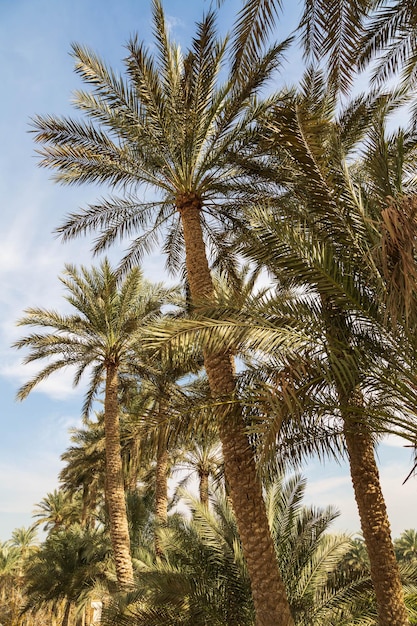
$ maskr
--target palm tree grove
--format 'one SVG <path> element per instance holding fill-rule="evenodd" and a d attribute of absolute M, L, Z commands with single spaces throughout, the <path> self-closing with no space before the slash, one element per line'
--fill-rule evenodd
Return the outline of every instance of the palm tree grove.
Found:
<path fill-rule="evenodd" d="M 413 484 L 417 449 L 417 5 L 414 0 L 305 0 L 299 4 L 277 0 L 201 0 L 190 37 L 176 41 L 175 1 L 145 0 L 134 5 L 138 20 L 114 64 L 86 41 L 73 43 L 69 57 L 80 87 L 71 95 L 70 112 L 32 110 L 29 122 L 31 156 L 60 186 L 77 187 L 86 195 L 84 205 L 55 209 L 54 239 L 61 245 L 82 238 L 90 253 L 90 262 L 73 258 L 55 271 L 60 300 L 41 293 L 18 314 L 14 352 L 18 350 L 22 384 L 15 391 L 18 402 L 71 374 L 80 419 L 71 425 L 54 488 L 33 506 L 32 525 L 15 528 L 10 538 L 0 542 L 0 626 L 408 626 L 417 623 L 417 532 L 411 522 L 393 537 L 380 472 L 379 444 L 389 439 L 410 450 L 409 474 L 397 479 Z M 352 532 L 334 530 L 340 509 L 317 495 L 314 506 L 307 502 L 305 469 L 314 459 L 325 474 L 327 463 L 346 464 L 359 522 Z M 143 3 L 150 6 L 150 35 L 144 36 L 139 14 Z M 146 262 L 162 257 L 165 273 L 147 276 Z M 288 13 L 298 16 L 294 28 L 286 31 Z M 291 58 L 299 58 L 300 78 L 291 69 Z M 48 78 L 52 92 L 57 74 Z"/>

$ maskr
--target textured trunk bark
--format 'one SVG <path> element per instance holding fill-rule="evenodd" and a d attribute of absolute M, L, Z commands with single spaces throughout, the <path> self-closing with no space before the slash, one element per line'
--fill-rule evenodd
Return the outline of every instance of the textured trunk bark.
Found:
<path fill-rule="evenodd" d="M 104 411 L 105 429 L 106 471 L 106 500 L 109 512 L 111 540 L 116 569 L 117 580 L 120 588 L 129 588 L 133 582 L 133 570 L 130 549 L 130 541 L 127 516 L 121 454 L 119 416 L 118 389 L 118 373 L 116 364 L 110 363 L 106 369 L 106 382 Z"/>
<path fill-rule="evenodd" d="M 168 513 L 167 509 L 168 507 L 168 452 L 166 442 L 166 435 L 165 428 L 163 425 L 158 435 L 157 459 L 156 468 L 155 505 L 155 513 L 157 525 L 154 542 L 156 556 L 162 556 L 163 552 L 162 545 L 157 531 L 159 527 L 167 525 Z"/>
<path fill-rule="evenodd" d="M 363 409 L 363 401 L 359 386 L 360 376 L 352 371 L 352 358 L 342 365 L 350 351 L 349 331 L 343 312 L 333 305 L 327 297 L 322 297 L 323 311 L 327 331 L 329 362 L 335 361 L 335 372 L 349 369 L 349 381 L 345 384 L 337 374 L 335 381 L 343 424 L 344 435 L 348 452 L 351 478 L 363 534 L 370 562 L 371 577 L 376 597 L 379 626 L 410 626 L 405 605 L 401 581 L 391 536 L 390 525 L 382 492 L 371 433 L 366 423 L 366 416 Z"/>
<path fill-rule="evenodd" d="M 267 519 L 260 481 L 258 477 L 254 459 L 244 428 L 241 411 L 235 406 L 231 406 L 225 403 L 218 411 L 217 417 L 224 458 L 226 479 L 229 485 L 231 498 L 250 579 L 257 626 L 294 626 L 284 585 L 280 575 L 274 546 Z M 185 245 L 187 274 L 192 300 L 195 307 L 213 297 L 213 285 L 208 264 L 200 220 L 201 202 L 197 197 L 178 196 L 177 207 L 181 216 Z M 206 352 L 203 357 L 212 395 L 215 399 L 230 399 L 235 389 L 234 367 L 232 358 L 226 353 L 210 354 Z"/>
<path fill-rule="evenodd" d="M 208 508 L 209 504 L 209 473 L 205 471 L 201 470 L 199 474 L 199 493 L 200 501 L 202 505 Z"/>
<path fill-rule="evenodd" d="M 127 487 L 130 492 L 135 492 L 137 488 L 138 479 L 139 459 L 139 436 L 135 435 L 130 446 L 129 456 L 130 454 L 129 463 L 128 483 Z"/>
<path fill-rule="evenodd" d="M 398 566 L 395 555 L 391 535 L 390 526 L 385 503 L 381 488 L 378 469 L 376 464 L 372 439 L 365 425 L 352 421 L 344 420 L 344 433 L 349 456 L 351 477 L 361 523 L 361 527 L 367 549 L 370 563 L 371 577 L 376 595 L 379 626 L 408 626 L 409 622 L 406 610 Z"/>

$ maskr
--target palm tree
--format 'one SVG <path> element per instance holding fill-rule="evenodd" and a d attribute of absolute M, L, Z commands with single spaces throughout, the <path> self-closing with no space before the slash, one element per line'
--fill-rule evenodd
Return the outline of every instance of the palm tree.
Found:
<path fill-rule="evenodd" d="M 179 440 L 189 421 L 186 416 L 190 409 L 191 402 L 187 395 L 187 386 L 183 380 L 190 377 L 198 372 L 201 366 L 201 362 L 191 350 L 186 354 L 175 353 L 174 358 L 163 359 L 160 354 L 155 359 L 155 367 L 153 375 L 140 384 L 139 392 L 129 405 L 129 426 L 141 441 L 141 456 L 144 451 L 146 457 L 154 460 L 155 478 L 155 518 L 158 526 L 166 526 L 168 511 L 168 479 L 173 453 L 184 442 Z M 160 542 L 156 531 L 155 538 L 155 551 L 161 556 Z"/>
<path fill-rule="evenodd" d="M 103 592 L 114 587 L 110 567 L 110 548 L 102 531 L 89 531 L 74 524 L 70 529 L 56 531 L 50 534 L 37 552 L 30 558 L 25 571 L 25 589 L 26 595 L 23 611 L 36 613 L 40 608 L 50 606 L 57 612 L 63 601 L 64 607 L 62 619 L 62 626 L 69 626 L 72 612 L 75 607 L 80 608 L 88 599 L 96 584 L 100 582 L 103 586 Z"/>
<path fill-rule="evenodd" d="M 403 532 L 394 542 L 395 549 L 397 556 L 399 560 L 415 561 L 417 557 L 417 534 L 416 530 L 412 529 L 408 529 Z"/>
<path fill-rule="evenodd" d="M 16 623 L 19 615 L 22 601 L 22 581 L 21 577 L 23 564 L 19 547 L 11 544 L 11 541 L 7 541 L 0 544 L 0 617 L 1 623 Z"/>
<path fill-rule="evenodd" d="M 206 428 L 205 432 L 196 434 L 195 438 L 180 457 L 175 465 L 174 472 L 186 472 L 186 474 L 180 481 L 176 490 L 183 490 L 195 474 L 198 479 L 198 488 L 200 501 L 203 506 L 209 507 L 209 492 L 210 478 L 214 477 L 218 480 L 222 475 L 222 458 L 217 433 Z"/>
<path fill-rule="evenodd" d="M 153 57 L 143 43 L 133 40 L 128 44 L 129 55 L 126 61 L 128 80 L 117 77 L 98 57 L 83 47 L 75 46 L 76 70 L 92 90 L 76 93 L 76 105 L 90 121 L 85 122 L 46 116 L 34 119 L 36 141 L 42 145 L 42 165 L 55 169 L 57 181 L 68 184 L 91 182 L 107 184 L 124 192 L 122 197 L 113 197 L 70 217 L 58 230 L 64 239 L 99 230 L 95 251 L 108 247 L 120 235 L 134 238 L 122 264 L 125 268 L 135 265 L 166 228 L 164 251 L 169 252 L 168 264 L 175 270 L 181 265 L 184 251 L 187 279 L 194 308 L 215 298 L 209 263 L 209 251 L 227 251 L 228 240 L 238 220 L 239 205 L 232 199 L 236 189 L 236 167 L 228 164 L 227 153 L 243 134 L 251 131 L 255 113 L 247 106 L 278 65 L 287 44 L 273 45 L 264 52 L 254 48 L 250 23 L 236 26 L 236 35 L 231 44 L 217 37 L 214 12 L 209 11 L 197 29 L 191 48 L 185 55 L 170 41 L 160 0 L 153 0 L 153 17 L 156 53 Z M 230 353 L 222 349 L 214 353 L 206 351 L 204 360 L 212 394 L 218 404 L 217 419 L 225 462 L 225 470 L 251 580 L 258 624 L 263 626 L 292 623 L 265 514 L 261 487 L 238 407 L 228 403 L 235 389 L 234 366 Z M 150 185 L 158 195 L 148 202 L 140 201 L 138 189 Z M 224 83 L 220 82 L 227 54 L 232 55 L 232 71 Z M 226 257 L 226 266 L 231 269 L 230 257 Z"/>
<path fill-rule="evenodd" d="M 30 334 L 16 342 L 14 347 L 30 349 L 25 363 L 48 359 L 47 365 L 18 391 L 18 397 L 21 401 L 45 378 L 64 367 L 72 366 L 76 367 L 74 383 L 78 384 L 84 371 L 88 368 L 93 368 L 83 408 L 84 415 L 88 415 L 95 397 L 100 392 L 104 376 L 105 384 L 104 412 L 106 464 L 106 502 L 109 509 L 110 528 L 118 581 L 121 587 L 132 584 L 133 577 L 120 448 L 119 407 L 119 377 L 130 372 L 139 373 L 145 369 L 134 354 L 134 347 L 139 339 L 142 325 L 158 314 L 167 294 L 167 290 L 158 285 L 154 286 L 145 282 L 139 269 L 132 269 L 118 289 L 116 275 L 106 259 L 99 268 L 94 268 L 90 271 L 83 267 L 80 272 L 73 266 L 67 266 L 65 276 L 60 279 L 68 291 L 66 298 L 76 312 L 71 315 L 63 315 L 41 308 L 28 309 L 25 316 L 18 323 L 24 325 L 52 328 L 51 332 Z"/>
<path fill-rule="evenodd" d="M 297 335 L 301 338 L 300 324 L 304 325 L 304 341 L 298 354 L 292 345 L 286 364 L 284 353 L 278 357 L 284 365 L 273 380 L 282 399 L 300 417 L 312 409 L 304 403 L 313 396 L 320 414 L 338 416 L 349 457 L 352 479 L 371 566 L 371 572 L 377 598 L 380 624 L 408 623 L 374 451 L 373 434 L 401 428 L 404 435 L 412 439 L 412 421 L 398 418 L 409 413 L 416 392 L 403 395 L 405 386 L 394 382 L 403 378 L 405 355 L 409 349 L 402 340 L 403 327 L 394 336 L 391 331 L 410 315 L 415 272 L 413 264 L 414 246 L 409 234 L 415 230 L 415 221 L 406 218 L 404 203 L 399 202 L 402 212 L 393 210 L 392 225 L 387 214 L 386 197 L 394 194 L 398 199 L 407 188 L 404 175 L 415 157 L 415 132 L 400 132 L 388 144 L 381 135 L 380 113 L 395 108 L 395 98 L 358 99 L 336 120 L 334 116 L 335 96 L 324 91 L 319 75 L 312 73 L 306 77 L 302 95 L 284 94 L 280 105 L 273 108 L 261 141 L 262 149 L 248 157 L 248 171 L 255 179 L 248 193 L 248 230 L 242 237 L 240 250 L 264 267 L 283 285 L 300 289 L 304 298 L 284 302 L 281 296 L 256 309 L 254 317 L 243 320 L 249 309 L 239 313 L 234 328 L 230 313 L 224 321 L 196 320 L 196 331 L 212 344 L 219 335 L 229 346 L 250 343 L 254 351 L 272 354 L 282 347 L 289 328 L 293 345 Z M 367 127 L 366 144 L 369 150 L 358 166 L 348 166 L 347 155 L 353 154 Z M 259 178 L 268 182 L 267 195 L 253 198 Z M 282 411 L 276 420 L 270 440 L 274 441 L 282 425 Z M 399 223 L 397 241 L 387 235 L 394 232 Z M 175 341 L 186 341 L 177 328 Z M 408 193 L 412 193 L 414 181 L 408 181 Z M 241 151 L 236 157 L 242 166 L 243 159 Z M 414 204 L 408 203 L 411 217 Z M 402 246 L 401 234 L 407 239 Z"/>
<path fill-rule="evenodd" d="M 56 530 L 62 527 L 66 527 L 79 520 L 81 516 L 80 502 L 76 502 L 75 497 L 61 490 L 55 490 L 47 495 L 37 504 L 32 516 L 38 518 L 35 522 L 34 527 L 44 524 L 43 531 L 51 531 Z"/>
<path fill-rule="evenodd" d="M 374 445 L 372 429 L 381 429 L 382 420 L 370 420 L 366 413 L 364 394 L 369 394 L 374 386 L 376 395 L 382 393 L 381 384 L 389 384 L 389 375 L 375 385 L 376 372 L 374 366 L 379 361 L 383 370 L 388 359 L 391 364 L 390 377 L 395 367 L 399 373 L 402 368 L 395 343 L 398 339 L 388 338 L 384 318 L 393 307 L 389 300 L 380 298 L 384 292 L 393 295 L 386 282 L 381 285 L 382 262 L 376 268 L 375 257 L 368 252 L 381 246 L 381 240 L 368 218 L 376 219 L 376 206 L 381 210 L 381 198 L 374 183 L 376 163 L 381 164 L 380 175 L 392 169 L 391 182 L 401 180 L 404 170 L 393 165 L 389 151 L 381 150 L 375 159 L 362 159 L 357 171 L 348 169 L 347 156 L 363 138 L 370 112 L 376 120 L 365 139 L 369 147 L 378 129 L 378 114 L 386 100 L 370 102 L 370 108 L 362 98 L 348 108 L 337 121 L 331 118 L 333 96 L 328 94 L 320 100 L 320 79 L 315 74 L 305 81 L 306 92 L 300 97 L 283 99 L 282 109 L 278 107 L 271 118 L 272 140 L 281 156 L 283 144 L 287 147 L 293 173 L 287 173 L 287 188 L 292 194 L 282 193 L 284 178 L 277 173 L 278 193 L 275 200 L 269 199 L 277 207 L 268 214 L 265 210 L 256 222 L 252 219 L 252 234 L 256 230 L 251 253 L 268 266 L 278 279 L 283 276 L 309 291 L 314 310 L 319 311 L 330 375 L 337 399 L 349 458 L 352 480 L 371 566 L 371 572 L 377 598 L 380 624 L 407 624 L 408 620 L 402 598 L 402 591 L 390 533 L 390 529 L 373 449 Z M 404 144 L 408 155 L 402 154 L 402 168 L 415 152 L 414 134 L 410 133 Z M 367 184 L 360 185 L 355 176 L 363 177 Z M 384 340 L 390 344 L 391 355 L 383 346 Z M 393 99 L 387 108 L 391 110 L 396 103 Z"/>
<path fill-rule="evenodd" d="M 65 464 L 59 475 L 59 478 L 63 491 L 74 497 L 79 497 L 81 493 L 82 509 L 80 517 L 82 525 L 92 529 L 95 525 L 99 511 L 104 505 L 105 479 L 105 438 L 103 421 L 99 413 L 96 420 L 85 420 L 85 424 L 82 428 L 70 429 L 72 445 L 61 455 L 61 459 Z"/>
<path fill-rule="evenodd" d="M 37 537 L 37 533 L 36 526 L 32 525 L 34 526 L 17 528 L 12 532 L 12 536 L 10 541 L 10 545 L 18 550 L 20 557 L 23 561 L 32 553 L 37 549 L 38 544 Z"/>

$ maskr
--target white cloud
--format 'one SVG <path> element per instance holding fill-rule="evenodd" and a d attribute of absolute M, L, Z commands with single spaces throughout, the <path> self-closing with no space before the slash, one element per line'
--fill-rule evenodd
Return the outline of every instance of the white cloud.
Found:
<path fill-rule="evenodd" d="M 325 478 L 321 480 L 312 481 L 309 485 L 308 489 L 311 496 L 322 495 L 333 491 L 340 488 L 350 484 L 349 476 L 345 476 L 331 477 Z"/>
<path fill-rule="evenodd" d="M 54 399 L 63 400 L 76 396 L 82 397 L 86 390 L 86 381 L 82 381 L 75 389 L 73 385 L 74 369 L 69 367 L 60 370 L 52 374 L 46 379 L 38 384 L 34 389 L 32 393 L 40 393 Z M 46 363 L 36 363 L 22 364 L 21 361 L 13 360 L 9 360 L 9 362 L 0 366 L 0 375 L 13 382 L 13 384 L 19 386 L 33 378 Z"/>
<path fill-rule="evenodd" d="M 403 438 L 399 436 L 393 435 L 389 435 L 385 437 L 384 438 L 382 444 L 383 445 L 393 448 L 400 448 L 409 447 L 409 445 L 408 441 Z"/>
<path fill-rule="evenodd" d="M 411 478 L 405 485 L 401 485 L 411 468 L 410 461 L 407 450 L 400 451 L 397 446 L 385 450 L 382 446 L 379 451 L 379 468 L 381 485 L 391 525 L 392 536 L 397 537 L 407 528 L 417 528 L 417 499 L 415 495 L 417 479 Z M 341 513 L 340 517 L 335 521 L 332 527 L 333 531 L 346 531 L 350 533 L 360 532 L 360 523 L 348 466 L 341 466 L 331 463 L 322 466 L 312 464 L 304 471 L 308 479 L 306 494 L 306 503 L 322 507 L 329 505 L 335 506 Z M 392 459 L 393 454 L 399 458 Z"/>
<path fill-rule="evenodd" d="M 169 32 L 170 32 L 176 28 L 184 28 L 185 26 L 185 22 L 181 19 L 175 16 L 171 15 L 165 15 L 165 20 L 168 31 Z"/>

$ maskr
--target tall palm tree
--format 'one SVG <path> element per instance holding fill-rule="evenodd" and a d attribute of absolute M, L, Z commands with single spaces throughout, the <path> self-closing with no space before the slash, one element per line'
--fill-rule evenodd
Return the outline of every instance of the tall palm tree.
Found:
<path fill-rule="evenodd" d="M 196 330 L 213 344 L 213 337 L 219 336 L 230 345 L 244 343 L 245 327 L 251 337 L 252 349 L 272 353 L 282 345 L 286 334 L 303 324 L 305 337 L 299 357 L 291 346 L 292 358 L 281 379 L 278 371 L 274 379 L 283 400 L 288 401 L 294 391 L 293 415 L 305 414 L 307 393 L 319 389 L 318 398 L 323 395 L 323 385 L 328 386 L 327 401 L 318 408 L 326 415 L 333 406 L 334 415 L 338 416 L 350 461 L 351 475 L 371 565 L 371 573 L 377 598 L 380 624 L 408 623 L 374 451 L 373 433 L 400 427 L 400 415 L 414 410 L 411 397 L 407 408 L 400 385 L 396 390 L 393 381 L 402 379 L 407 346 L 401 340 L 403 328 L 394 336 L 391 331 L 410 309 L 407 300 L 413 292 L 415 252 L 407 233 L 415 231 L 415 221 L 405 219 L 407 213 L 393 210 L 392 225 L 387 214 L 386 197 L 414 191 L 413 178 L 406 183 L 408 168 L 415 157 L 415 132 L 400 133 L 388 143 L 381 137 L 380 109 L 392 110 L 396 99 L 358 99 L 338 119 L 334 118 L 335 93 L 323 92 L 323 84 L 316 73 L 306 77 L 303 95 L 284 94 L 281 105 L 273 108 L 262 142 L 261 159 L 249 156 L 248 169 L 256 181 L 248 187 L 248 230 L 242 238 L 241 250 L 267 269 L 281 284 L 300 289 L 304 297 L 293 303 L 270 298 L 263 312 L 258 305 L 254 318 L 246 320 L 240 312 L 233 334 L 231 317 L 222 322 L 197 320 Z M 358 166 L 351 165 L 346 158 L 353 154 L 368 127 L 365 143 L 368 149 Z M 251 198 L 258 178 L 268 181 L 267 196 Z M 411 438 L 413 431 L 410 420 L 402 420 L 402 433 Z M 395 232 L 395 223 L 398 227 L 397 242 L 384 231 Z M 407 246 L 401 244 L 400 234 L 408 237 Z M 283 421 L 276 419 L 275 436 Z M 290 371 L 298 382 L 292 388 Z M 240 152 L 236 157 L 242 166 L 243 157 Z"/>
<path fill-rule="evenodd" d="M 370 218 L 375 219 L 377 205 L 381 211 L 381 199 L 372 168 L 380 164 L 379 175 L 385 174 L 393 168 L 388 178 L 392 183 L 403 179 L 407 161 L 415 154 L 416 145 L 413 132 L 405 142 L 407 156 L 403 153 L 402 170 L 398 158 L 395 166 L 388 150 L 381 150 L 376 158 L 362 159 L 357 172 L 353 166 L 350 172 L 346 155 L 352 154 L 361 139 L 370 146 L 378 127 L 378 116 L 386 101 L 370 101 L 370 106 L 360 99 L 346 110 L 338 120 L 332 119 L 332 95 L 320 99 L 320 80 L 317 75 L 308 77 L 304 98 L 284 99 L 282 109 L 277 108 L 271 121 L 277 149 L 282 154 L 282 145 L 287 146 L 294 177 L 288 176 L 286 184 L 278 172 L 277 183 L 276 212 L 264 213 L 257 223 L 259 238 L 253 249 L 279 279 L 284 271 L 286 277 L 310 292 L 314 308 L 321 313 L 325 350 L 343 424 L 343 432 L 349 457 L 352 480 L 371 566 L 371 572 L 378 603 L 380 624 L 407 624 L 408 620 L 402 597 L 402 591 L 390 533 L 390 528 L 375 459 L 372 429 L 379 426 L 366 415 L 365 395 L 372 391 L 370 354 L 377 363 L 384 351 L 383 341 L 387 340 L 393 348 L 391 358 L 397 353 L 397 362 L 390 367 L 402 370 L 393 338 L 388 339 L 384 321 L 389 301 L 381 295 L 391 291 L 382 279 L 383 271 L 381 262 L 376 266 L 374 250 L 381 245 L 381 237 L 373 227 Z M 375 121 L 364 139 L 367 121 L 373 117 Z M 386 182 L 384 202 L 389 188 L 395 194 L 395 187 Z M 356 176 L 369 183 L 360 185 Z M 385 351 L 384 359 L 391 360 Z M 394 99 L 388 110 L 395 105 Z"/>
<path fill-rule="evenodd" d="M 54 372 L 71 365 L 76 368 L 74 383 L 78 384 L 86 368 L 92 369 L 89 387 L 84 401 L 83 412 L 87 415 L 97 394 L 101 391 L 104 378 L 104 410 L 106 465 L 106 502 L 109 510 L 110 528 L 119 586 L 127 586 L 133 583 L 133 572 L 127 519 L 120 447 L 119 406 L 119 377 L 133 372 L 140 373 L 145 370 L 144 364 L 133 358 L 134 348 L 139 339 L 142 326 L 157 315 L 166 298 L 167 290 L 158 285 L 154 286 L 144 281 L 138 268 L 134 269 L 127 275 L 119 289 L 115 273 L 106 259 L 98 268 L 87 269 L 83 266 L 80 272 L 73 266 L 67 266 L 65 276 L 60 278 L 67 291 L 66 299 L 76 311 L 71 315 L 63 315 L 41 308 L 30 308 L 18 324 L 53 329 L 42 333 L 33 333 L 16 342 L 14 347 L 30 349 L 25 362 L 49 360 L 45 367 L 18 390 L 18 399 L 23 400 L 35 386 Z"/>
<path fill-rule="evenodd" d="M 227 250 L 228 239 L 238 219 L 238 205 L 232 196 L 236 191 L 236 167 L 228 165 L 227 154 L 244 133 L 251 133 L 254 112 L 248 105 L 278 65 L 287 43 L 255 50 L 251 24 L 236 25 L 236 36 L 232 42 L 220 39 L 216 32 L 214 12 L 209 11 L 197 28 L 191 47 L 185 54 L 170 40 L 160 0 L 153 0 L 155 55 L 134 38 L 128 45 L 127 80 L 117 77 L 95 54 L 80 46 L 73 47 L 76 70 L 92 90 L 76 92 L 76 106 L 87 118 L 86 122 L 47 116 L 34 118 L 35 139 L 41 145 L 42 165 L 54 169 L 59 182 L 69 184 L 91 182 L 108 184 L 113 189 L 123 189 L 122 197 L 113 196 L 70 217 L 58 230 L 64 239 L 99 230 L 96 252 L 111 244 L 117 237 L 129 235 L 133 239 L 122 265 L 129 268 L 166 232 L 164 250 L 170 253 L 168 261 L 171 268 L 178 269 L 185 255 L 186 272 L 193 306 L 215 299 L 209 264 L 210 252 Z M 262 493 L 251 449 L 244 431 L 240 411 L 229 404 L 235 385 L 233 360 L 226 349 L 214 352 L 205 351 L 204 360 L 212 394 L 218 405 L 217 418 L 225 462 L 225 470 L 251 580 L 259 626 L 293 624 L 278 568 L 265 514 Z M 137 192 L 144 186 L 151 186 L 156 194 L 152 200 L 142 201 Z M 221 83 L 228 53 L 232 58 L 232 71 Z"/>

